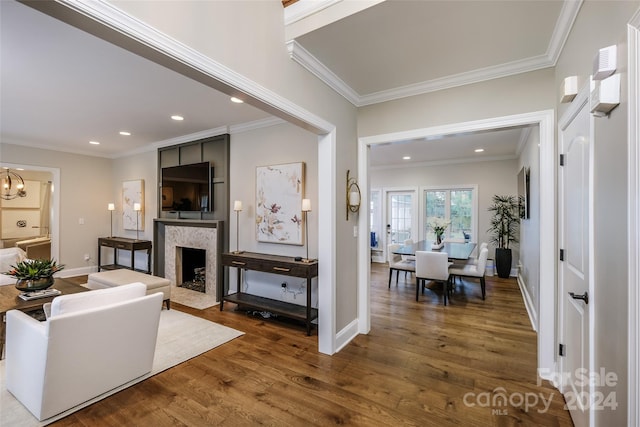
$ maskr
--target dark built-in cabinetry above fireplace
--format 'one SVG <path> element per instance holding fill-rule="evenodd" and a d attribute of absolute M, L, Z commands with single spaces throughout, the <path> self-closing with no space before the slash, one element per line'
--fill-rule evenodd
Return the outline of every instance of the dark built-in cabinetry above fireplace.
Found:
<path fill-rule="evenodd" d="M 229 211 L 229 185 L 230 137 L 227 133 L 219 136 L 210 137 L 195 141 L 158 149 L 158 217 L 172 219 L 211 220 L 228 221 Z M 200 198 L 192 201 L 189 208 L 182 207 L 180 199 L 185 193 L 178 188 L 183 180 L 185 186 L 190 178 L 194 180 L 202 180 L 200 171 L 194 167 L 190 177 L 190 171 L 188 165 L 202 164 L 206 162 L 210 165 L 211 173 L 211 182 L 203 182 L 200 189 L 203 193 Z M 163 189 L 163 169 L 167 175 L 167 172 L 176 169 L 181 169 L 182 176 L 174 178 L 176 183 Z M 202 201 L 203 197 L 209 197 L 208 201 Z"/>
<path fill-rule="evenodd" d="M 154 255 L 154 274 L 164 277 L 165 259 L 164 237 L 165 225 L 193 227 L 213 227 L 222 232 L 216 235 L 216 242 L 210 242 L 218 260 L 221 253 L 228 250 L 229 242 L 228 227 L 224 226 L 229 220 L 229 190 L 230 174 L 229 170 L 230 154 L 230 135 L 225 134 L 167 147 L 158 148 L 158 194 L 157 219 L 154 225 L 154 240 L 156 248 Z M 218 282 L 222 277 L 220 263 L 216 262 Z M 165 185 L 163 188 L 163 171 L 165 176 Z"/>

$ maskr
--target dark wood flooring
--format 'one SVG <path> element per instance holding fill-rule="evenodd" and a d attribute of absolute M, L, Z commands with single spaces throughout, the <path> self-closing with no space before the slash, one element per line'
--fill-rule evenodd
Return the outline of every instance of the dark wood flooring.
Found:
<path fill-rule="evenodd" d="M 337 354 L 330 356 L 317 353 L 317 334 L 307 337 L 303 325 L 249 316 L 226 305 L 223 313 L 218 307 L 198 311 L 173 303 L 173 308 L 244 331 L 244 336 L 170 369 L 60 420 L 53 426 L 317 426 L 340 425 L 367 426 L 572 426 L 559 391 L 544 383 L 537 385 L 536 366 L 536 336 L 530 325 L 516 281 L 512 279 L 487 278 L 487 299 L 482 302 L 479 285 L 471 280 L 457 285 L 449 306 L 443 307 L 441 285 L 431 282 L 419 302 L 415 301 L 415 285 L 401 273 L 399 284 L 387 289 L 388 270 L 384 264 L 373 264 L 371 284 L 372 314 L 370 333 L 356 338 Z M 75 279 L 81 283 L 87 276 Z M 543 402 L 551 400 L 547 409 Z"/>

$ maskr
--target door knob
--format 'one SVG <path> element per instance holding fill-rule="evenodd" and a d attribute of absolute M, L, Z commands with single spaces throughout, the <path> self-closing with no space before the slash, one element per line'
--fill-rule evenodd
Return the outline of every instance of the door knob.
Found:
<path fill-rule="evenodd" d="M 577 299 L 582 300 L 586 303 L 584 304 L 588 304 L 589 301 L 588 294 L 585 290 L 585 293 L 582 295 L 577 295 L 572 292 L 569 292 L 569 294 L 573 299 Z"/>

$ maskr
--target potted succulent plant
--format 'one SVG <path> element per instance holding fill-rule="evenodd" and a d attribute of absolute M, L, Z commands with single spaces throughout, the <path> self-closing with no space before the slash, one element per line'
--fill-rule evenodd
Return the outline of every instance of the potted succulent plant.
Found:
<path fill-rule="evenodd" d="M 54 259 L 36 259 L 34 260 L 25 260 L 11 266 L 11 270 L 3 273 L 17 278 L 16 287 L 17 289 L 24 292 L 31 292 L 48 288 L 54 284 L 53 274 L 64 269 L 64 265 L 58 265 Z"/>
<path fill-rule="evenodd" d="M 508 196 L 494 195 L 493 200 L 493 204 L 487 209 L 493 213 L 490 223 L 490 228 L 487 230 L 490 234 L 491 238 L 490 242 L 495 244 L 496 248 L 495 253 L 495 263 L 497 272 L 499 277 L 504 278 L 509 277 L 512 263 L 512 253 L 509 244 L 518 242 L 518 238 L 520 219 L 518 197 L 507 195 Z"/>

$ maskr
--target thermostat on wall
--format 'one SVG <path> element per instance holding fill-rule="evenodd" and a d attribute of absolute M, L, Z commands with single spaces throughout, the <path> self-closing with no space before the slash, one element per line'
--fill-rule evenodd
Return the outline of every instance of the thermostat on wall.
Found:
<path fill-rule="evenodd" d="M 615 74 L 601 81 L 594 81 L 590 97 L 590 110 L 593 115 L 601 117 L 606 115 L 620 103 L 620 74 Z"/>

